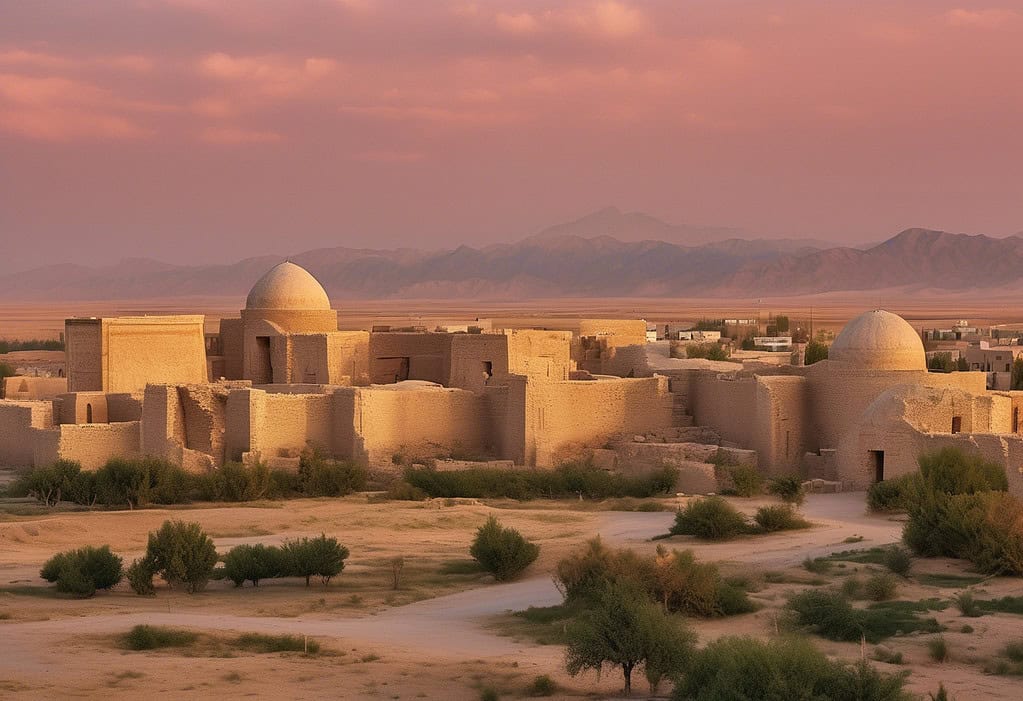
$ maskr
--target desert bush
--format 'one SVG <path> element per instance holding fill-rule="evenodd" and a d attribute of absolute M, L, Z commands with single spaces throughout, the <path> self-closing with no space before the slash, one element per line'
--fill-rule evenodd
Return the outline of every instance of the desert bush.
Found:
<path fill-rule="evenodd" d="M 798 515 L 790 505 L 774 505 L 759 508 L 754 516 L 754 521 L 762 532 L 772 532 L 810 528 L 811 524 L 806 520 Z"/>
<path fill-rule="evenodd" d="M 288 571 L 286 559 L 281 549 L 273 546 L 268 546 L 261 544 L 243 544 L 233 548 L 223 557 L 225 577 L 233 582 L 236 587 L 241 587 L 245 581 L 250 581 L 257 587 L 260 580 L 284 576 Z"/>
<path fill-rule="evenodd" d="M 153 565 L 147 558 L 135 559 L 125 571 L 125 574 L 130 586 L 135 593 L 139 595 L 151 595 L 155 593 L 155 589 L 153 583 L 154 570 Z"/>
<path fill-rule="evenodd" d="M 107 506 L 127 506 L 131 509 L 150 503 L 150 477 L 144 466 L 137 461 L 118 458 L 113 458 L 95 472 L 95 485 L 97 500 Z"/>
<path fill-rule="evenodd" d="M 209 501 L 242 502 L 274 498 L 287 495 L 297 490 L 288 489 L 282 476 L 273 473 L 286 471 L 274 471 L 261 462 L 248 465 L 236 462 L 227 462 L 218 469 L 209 472 L 198 478 L 199 492 L 202 499 Z"/>
<path fill-rule="evenodd" d="M 324 457 L 319 451 L 308 449 L 301 453 L 298 473 L 301 491 L 305 496 L 318 496 L 333 497 L 344 496 L 364 488 L 367 480 L 367 473 L 366 469 L 352 462 L 330 460 Z"/>
<path fill-rule="evenodd" d="M 912 558 L 909 552 L 899 546 L 895 545 L 887 549 L 884 554 L 883 564 L 891 572 L 902 577 L 907 577 L 912 566 Z"/>
<path fill-rule="evenodd" d="M 913 474 L 884 480 L 874 483 L 867 490 L 867 503 L 869 511 L 878 512 L 887 512 L 902 511 L 907 508 L 907 501 L 916 482 L 919 478 L 917 474 Z"/>
<path fill-rule="evenodd" d="M 470 549 L 470 555 L 487 571 L 494 575 L 497 580 L 502 581 L 513 579 L 530 565 L 539 556 L 539 546 L 527 540 L 517 530 L 502 527 L 492 515 L 484 525 L 479 528 Z"/>
<path fill-rule="evenodd" d="M 763 641 L 750 637 L 724 637 L 710 643 L 694 654 L 691 662 L 685 670 L 678 670 L 679 678 L 672 698 L 678 701 L 732 701 L 736 699 L 827 699 L 831 701 L 906 701 L 912 697 L 904 691 L 906 674 L 883 675 L 863 660 L 854 665 L 831 660 L 807 641 L 797 638 L 785 638 Z"/>
<path fill-rule="evenodd" d="M 187 523 L 180 521 L 165 521 L 159 530 L 150 533 L 145 558 L 153 574 L 158 574 L 172 587 L 183 586 L 188 593 L 194 593 L 204 589 L 209 580 L 218 558 L 214 543 L 197 523 Z"/>
<path fill-rule="evenodd" d="M 650 601 L 634 585 L 619 582 L 605 585 L 595 596 L 591 604 L 567 629 L 566 669 L 574 676 L 586 668 L 601 671 L 605 666 L 622 669 L 626 696 L 630 693 L 632 673 L 639 665 L 645 665 L 647 676 L 654 690 L 662 677 L 682 668 L 691 656 L 695 642 L 695 635 L 678 620 L 665 613 L 659 606 Z"/>
<path fill-rule="evenodd" d="M 885 572 L 872 575 L 864 582 L 864 593 L 870 600 L 877 601 L 887 601 L 894 598 L 898 589 L 898 581 L 895 576 L 890 573 Z"/>
<path fill-rule="evenodd" d="M 233 640 L 233 646 L 238 649 L 260 653 L 297 652 L 305 652 L 311 654 L 318 654 L 322 648 L 318 642 L 295 635 L 282 634 L 274 635 L 255 633 L 246 633 Z"/>
<path fill-rule="evenodd" d="M 823 637 L 838 641 L 857 642 L 863 637 L 867 642 L 875 643 L 897 634 L 907 634 L 915 631 L 938 632 L 942 627 L 932 618 L 921 618 L 913 611 L 903 607 L 893 607 L 862 609 L 855 609 L 842 594 L 836 591 L 810 589 L 792 595 L 786 606 L 795 625 L 807 627 Z"/>
<path fill-rule="evenodd" d="M 802 563 L 802 566 L 809 572 L 816 574 L 824 574 L 830 571 L 833 564 L 829 559 L 821 557 L 815 558 L 806 557 Z"/>
<path fill-rule="evenodd" d="M 588 460 L 561 464 L 553 470 L 537 470 L 486 468 L 481 467 L 455 471 L 439 471 L 432 467 L 409 467 L 404 470 L 404 481 L 431 497 L 452 498 L 509 498 L 522 500 L 536 498 L 573 498 L 579 496 L 598 499 L 617 497 L 631 497 L 642 498 L 671 493 L 677 478 L 677 469 L 666 465 L 642 474 L 630 475 L 609 472 L 595 467 Z"/>
<path fill-rule="evenodd" d="M 65 500 L 81 504 L 91 504 L 94 499 L 93 479 L 91 473 L 83 473 L 78 462 L 67 460 L 58 460 L 50 466 L 34 469 L 21 478 L 11 491 L 33 497 L 47 506 L 53 506 Z"/>
<path fill-rule="evenodd" d="M 747 465 L 730 465 L 725 468 L 730 479 L 734 487 L 734 491 L 737 496 L 744 497 L 751 497 L 762 492 L 763 484 L 763 478 L 759 471 L 754 467 Z"/>
<path fill-rule="evenodd" d="M 947 447 L 938 451 L 921 455 L 918 460 L 924 489 L 949 495 L 970 494 L 989 491 L 1008 491 L 1008 484 L 1004 467 L 999 464 L 985 460 L 977 454 L 966 453 L 956 448 Z"/>
<path fill-rule="evenodd" d="M 752 611 L 755 607 L 743 589 L 723 581 L 716 564 L 697 562 L 691 551 L 669 551 L 661 545 L 652 559 L 641 556 L 628 549 L 610 550 L 597 538 L 588 542 L 584 548 L 561 560 L 556 567 L 555 581 L 564 595 L 567 604 L 591 600 L 609 584 L 627 583 L 646 593 L 647 597 L 661 604 L 666 611 L 692 616 L 706 617 L 735 615 Z"/>
<path fill-rule="evenodd" d="M 945 638 L 939 635 L 938 637 L 928 640 L 927 645 L 928 653 L 932 660 L 939 663 L 944 662 L 950 659 L 950 652 L 948 644 Z"/>
<path fill-rule="evenodd" d="M 953 602 L 959 610 L 962 615 L 966 617 L 978 617 L 984 614 L 970 591 L 963 591 L 953 597 Z"/>
<path fill-rule="evenodd" d="M 873 658 L 875 660 L 889 664 L 900 665 L 904 663 L 904 655 L 900 652 L 896 652 L 886 647 L 880 646 L 874 649 Z"/>
<path fill-rule="evenodd" d="M 805 490 L 802 479 L 794 475 L 789 476 L 783 476 L 772 479 L 768 484 L 767 491 L 772 494 L 779 497 L 784 502 L 797 505 L 802 504 L 805 499 Z"/>
<path fill-rule="evenodd" d="M 392 481 L 386 492 L 386 497 L 393 500 L 412 501 L 422 501 L 430 497 L 424 490 L 412 485 L 403 479 Z"/>
<path fill-rule="evenodd" d="M 707 497 L 692 500 L 682 509 L 677 512 L 675 522 L 669 532 L 673 535 L 691 535 L 708 540 L 725 540 L 749 532 L 749 527 L 744 516 L 721 497 Z"/>
<path fill-rule="evenodd" d="M 306 586 L 310 586 L 310 580 L 314 575 L 320 578 L 325 587 L 332 578 L 340 574 L 344 569 L 345 561 L 349 555 L 349 550 L 338 542 L 336 538 L 322 535 L 313 539 L 306 537 L 296 540 L 287 541 L 282 545 L 283 557 L 283 569 L 290 576 L 304 577 Z"/>
<path fill-rule="evenodd" d="M 89 546 L 56 554 L 45 563 L 40 572 L 40 576 L 47 581 L 56 583 L 59 592 L 72 594 L 81 597 L 88 597 L 93 595 L 97 589 L 108 589 L 120 582 L 123 577 L 123 563 L 120 557 L 111 552 L 110 547 L 105 545 L 97 548 Z"/>
<path fill-rule="evenodd" d="M 849 599 L 856 599 L 861 598 L 865 584 L 863 579 L 855 576 L 844 578 L 840 588 L 843 595 Z"/>
<path fill-rule="evenodd" d="M 534 697 L 544 697 L 551 696 L 558 691 L 557 685 L 549 675 L 538 675 L 529 685 L 526 690 L 527 695 Z"/>
<path fill-rule="evenodd" d="M 126 649 L 138 651 L 150 650 L 168 647 L 185 647 L 193 644 L 199 638 L 196 633 L 159 626 L 155 626 L 142 624 L 134 626 L 122 639 L 122 644 Z"/>

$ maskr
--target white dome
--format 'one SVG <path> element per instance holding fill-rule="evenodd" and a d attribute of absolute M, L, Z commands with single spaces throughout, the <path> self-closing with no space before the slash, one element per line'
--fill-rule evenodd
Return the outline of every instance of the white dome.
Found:
<path fill-rule="evenodd" d="M 307 270 L 287 260 L 275 266 L 264 275 L 252 288 L 247 298 L 246 310 L 293 310 L 298 311 L 331 310 L 329 299 L 323 287 Z"/>
<path fill-rule="evenodd" d="M 843 363 L 851 367 L 884 370 L 926 370 L 926 358 L 924 348 L 920 337 L 910 324 L 898 315 L 882 310 L 874 310 L 863 313 L 851 320 L 843 329 L 829 349 L 829 360 Z"/>

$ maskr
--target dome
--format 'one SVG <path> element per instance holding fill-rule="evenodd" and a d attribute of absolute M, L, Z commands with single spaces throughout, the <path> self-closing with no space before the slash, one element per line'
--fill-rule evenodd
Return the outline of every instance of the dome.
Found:
<path fill-rule="evenodd" d="M 273 267 L 253 286 L 247 298 L 246 309 L 312 311 L 331 310 L 329 299 L 323 287 L 307 270 L 287 260 Z"/>
<path fill-rule="evenodd" d="M 874 310 L 863 313 L 851 320 L 843 329 L 829 349 L 829 360 L 840 362 L 852 367 L 882 370 L 926 370 L 926 360 L 924 348 L 920 337 L 910 324 L 898 315 L 882 310 Z"/>

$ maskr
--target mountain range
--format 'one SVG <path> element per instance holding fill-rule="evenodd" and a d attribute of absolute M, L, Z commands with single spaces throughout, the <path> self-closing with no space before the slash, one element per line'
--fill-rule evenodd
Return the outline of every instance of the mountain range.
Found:
<path fill-rule="evenodd" d="M 323 248 L 287 256 L 309 270 L 323 283 L 332 298 L 508 299 L 574 297 L 753 297 L 898 288 L 954 292 L 1017 289 L 1023 277 L 1023 236 L 1001 238 L 910 228 L 880 243 L 859 248 L 806 239 L 753 239 L 734 229 L 672 225 L 641 213 L 624 213 L 610 207 L 573 222 L 554 226 L 518 242 L 476 248 L 464 245 L 448 250 Z M 67 262 L 0 276 L 0 295 L 7 299 L 119 300 L 195 296 L 244 296 L 256 279 L 285 256 L 267 255 L 219 265 L 174 265 L 148 259 L 128 259 L 96 268 Z"/>

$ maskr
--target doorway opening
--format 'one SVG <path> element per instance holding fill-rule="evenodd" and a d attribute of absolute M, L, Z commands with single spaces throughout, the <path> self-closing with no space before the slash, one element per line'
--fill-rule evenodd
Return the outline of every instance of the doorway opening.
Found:
<path fill-rule="evenodd" d="M 954 434 L 960 433 L 962 429 L 962 416 L 953 416 L 952 419 L 951 433 Z"/>
<path fill-rule="evenodd" d="M 273 372 L 271 356 L 270 336 L 257 336 L 255 340 L 256 342 L 256 361 L 252 380 L 254 384 L 269 384 L 273 382 Z"/>
<path fill-rule="evenodd" d="M 880 482 L 884 480 L 884 451 L 880 450 L 873 450 L 868 451 L 874 475 L 874 482 Z"/>

